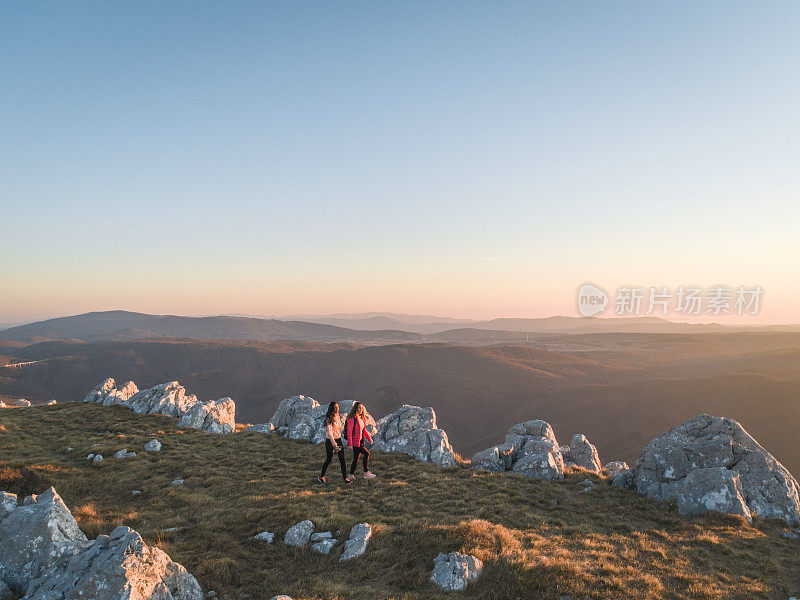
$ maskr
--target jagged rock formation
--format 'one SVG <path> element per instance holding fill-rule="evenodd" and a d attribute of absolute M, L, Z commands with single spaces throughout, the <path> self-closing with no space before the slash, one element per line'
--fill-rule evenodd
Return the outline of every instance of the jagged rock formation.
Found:
<path fill-rule="evenodd" d="M 110 536 L 102 535 L 92 541 L 88 540 L 56 491 L 52 488 L 41 495 L 27 497 L 22 506 L 13 506 L 16 496 L 2 492 L 2 508 L 0 514 L 0 582 L 9 587 L 16 597 L 24 596 L 25 600 L 45 600 L 83 598 L 98 600 L 203 600 L 202 592 L 195 578 L 158 548 L 147 546 L 137 532 L 127 527 L 117 527 Z"/>
<path fill-rule="evenodd" d="M 552 480 L 564 477 L 564 462 L 560 447 L 549 423 L 537 419 L 516 424 L 510 428 L 506 435 L 505 443 L 491 447 L 474 455 L 472 459 L 472 464 L 475 469 L 500 472 L 509 471 L 539 479 Z"/>
<path fill-rule="evenodd" d="M 423 408 L 415 406 L 403 405 L 398 410 L 383 418 L 377 424 L 378 431 L 374 438 L 374 449 L 389 452 L 402 452 L 424 462 L 431 462 L 444 467 L 450 467 L 457 463 L 456 456 L 444 430 L 437 428 L 436 417 L 433 407 Z"/>
<path fill-rule="evenodd" d="M 451 553 L 440 553 L 434 560 L 434 568 L 430 580 L 447 591 L 463 591 L 467 586 L 469 582 L 479 577 L 483 569 L 483 562 L 475 556 L 458 552 Z"/>
<path fill-rule="evenodd" d="M 800 500 L 796 479 L 735 420 L 702 415 L 691 419 L 652 440 L 645 448 L 636 465 L 635 474 L 635 487 L 641 493 L 659 499 L 675 499 L 679 510 L 685 513 L 694 513 L 711 510 L 741 515 L 750 521 L 753 514 L 763 518 L 781 519 L 792 526 L 800 523 Z"/>
<path fill-rule="evenodd" d="M 129 381 L 121 388 L 116 388 L 114 378 L 108 378 L 91 391 L 84 400 L 84 402 L 90 402 L 105 405 L 125 404 L 129 398 L 139 391 L 137 387 L 133 381 Z"/>
<path fill-rule="evenodd" d="M 343 553 L 340 557 L 341 561 L 349 560 L 357 557 L 363 554 L 366 550 L 370 539 L 372 535 L 372 527 L 367 523 L 361 523 L 352 527 L 349 537 L 345 542 Z"/>
<path fill-rule="evenodd" d="M 183 387 L 177 381 L 161 384 L 145 390 L 139 391 L 135 384 L 129 381 L 123 388 L 116 388 L 114 378 L 108 378 L 89 393 L 83 401 L 104 405 L 125 405 L 140 414 L 160 414 L 179 419 L 178 425 L 218 433 L 231 433 L 235 431 L 235 403 L 229 398 L 224 398 L 217 401 L 201 402 L 193 395 L 187 396 Z"/>
<path fill-rule="evenodd" d="M 278 432 L 291 439 L 305 439 L 317 444 L 325 441 L 324 417 L 326 415 L 328 404 L 321 405 L 312 398 L 300 395 L 281 401 L 269 424 L 257 425 L 247 429 L 258 431 L 269 432 L 269 425 Z M 350 400 L 339 401 L 343 445 L 347 446 L 345 430 L 345 423 L 346 417 L 356 401 Z M 365 414 L 366 428 L 373 436 L 377 430 L 375 420 L 367 411 Z"/>
<path fill-rule="evenodd" d="M 601 471 L 601 463 L 595 446 L 590 443 L 584 434 L 575 434 L 565 454 L 562 446 L 562 455 L 564 460 L 565 466 L 577 466 L 599 474 Z"/>

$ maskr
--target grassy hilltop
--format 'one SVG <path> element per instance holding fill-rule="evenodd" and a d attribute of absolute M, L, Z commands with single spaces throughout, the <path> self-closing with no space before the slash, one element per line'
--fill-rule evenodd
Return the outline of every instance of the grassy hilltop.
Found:
<path fill-rule="evenodd" d="M 601 477 L 574 470 L 562 481 L 550 483 L 504 474 L 474 473 L 464 466 L 445 470 L 396 454 L 373 453 L 372 465 L 379 478 L 344 487 L 339 481 L 336 459 L 329 470 L 329 485 L 324 488 L 315 482 L 324 454 L 323 447 L 270 435 L 245 432 L 227 436 L 177 428 L 171 418 L 138 415 L 124 407 L 67 404 L 0 411 L 0 489 L 26 495 L 54 486 L 90 538 L 122 524 L 132 527 L 195 575 L 205 590 L 215 590 L 222 599 L 266 599 L 283 592 L 295 598 L 378 599 L 477 598 L 555 600 L 562 596 L 610 600 L 758 598 L 785 600 L 800 590 L 800 542 L 783 539 L 781 523 L 756 520 L 752 526 L 740 518 L 718 515 L 683 517 L 670 506 L 609 485 Z M 287 527 L 308 517 L 319 531 L 341 529 L 346 537 L 352 524 L 370 522 L 375 532 L 365 555 L 350 562 L 340 563 L 336 549 L 329 557 L 281 543 Z M 483 575 L 463 593 L 446 593 L 428 581 L 436 554 L 463 549 L 486 561 Z M 276 544 L 266 546 L 250 538 L 262 530 L 276 531 Z M 155 436 L 164 444 L 161 453 L 149 455 L 141 447 Z M 139 453 L 133 459 L 115 460 L 112 454 L 124 447 Z M 106 460 L 96 465 L 84 460 L 88 453 L 102 453 Z M 591 492 L 581 493 L 586 476 L 598 483 Z M 169 485 L 178 478 L 187 480 L 180 486 Z"/>

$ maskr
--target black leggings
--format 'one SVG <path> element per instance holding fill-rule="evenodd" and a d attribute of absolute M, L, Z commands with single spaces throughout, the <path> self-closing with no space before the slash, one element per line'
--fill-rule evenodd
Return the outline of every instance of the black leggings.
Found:
<path fill-rule="evenodd" d="M 362 440 L 362 445 L 358 447 L 353 447 L 353 460 L 351 465 L 350 474 L 354 474 L 358 463 L 359 454 L 363 457 L 363 467 L 365 473 L 369 471 L 369 465 L 368 467 L 370 453 L 364 446 Z"/>
<path fill-rule="evenodd" d="M 330 440 L 326 438 L 325 442 L 326 448 L 326 459 L 323 465 L 320 477 L 324 477 L 333 457 L 333 445 Z M 345 456 L 342 444 L 342 439 L 340 438 L 336 440 L 336 442 L 339 448 L 338 453 L 338 457 L 341 468 L 343 478 L 347 478 L 347 473 L 345 463 Z"/>

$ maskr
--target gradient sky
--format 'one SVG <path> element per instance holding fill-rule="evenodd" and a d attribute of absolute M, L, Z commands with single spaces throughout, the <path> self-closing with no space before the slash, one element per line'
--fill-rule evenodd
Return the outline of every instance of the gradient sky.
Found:
<path fill-rule="evenodd" d="M 0 323 L 113 308 L 176 314 L 267 314 L 384 311 L 433 313 L 476 318 L 575 314 L 575 291 L 586 280 L 614 291 L 618 285 L 761 285 L 764 289 L 761 322 L 800 322 L 800 4 L 793 2 L 557 2 L 546 3 L 438 2 L 2 3 L 0 11 Z"/>

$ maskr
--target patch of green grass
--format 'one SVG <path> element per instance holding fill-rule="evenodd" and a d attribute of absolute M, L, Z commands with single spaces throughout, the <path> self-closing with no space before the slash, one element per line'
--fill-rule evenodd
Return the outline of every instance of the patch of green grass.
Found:
<path fill-rule="evenodd" d="M 800 559 L 797 542 L 781 538 L 781 523 L 758 521 L 751 526 L 740 518 L 714 514 L 690 518 L 679 515 L 671 506 L 610 485 L 602 477 L 587 475 L 598 484 L 589 493 L 579 493 L 587 472 L 570 472 L 563 481 L 549 483 L 507 474 L 472 473 L 466 466 L 444 470 L 398 454 L 373 453 L 371 465 L 379 478 L 346 486 L 339 482 L 336 460 L 330 467 L 327 487 L 315 483 L 324 455 L 323 447 L 270 435 L 243 432 L 227 436 L 177 428 L 172 418 L 137 415 L 125 408 L 66 404 L 0 411 L 0 488 L 23 495 L 41 492 L 52 483 L 90 538 L 124 524 L 138 530 L 148 543 L 160 546 L 198 578 L 204 590 L 216 590 L 221 599 L 267 599 L 284 592 L 298 599 L 402 599 L 455 598 L 550 600 L 568 594 L 574 599 L 656 599 L 785 598 L 800 591 Z M 364 557 L 341 564 L 336 551 L 330 556 L 286 546 L 281 541 L 288 527 L 308 517 L 319 530 L 341 530 L 344 537 L 354 524 L 366 521 L 374 525 L 374 535 Z M 447 594 L 428 581 L 436 554 L 458 550 L 474 553 L 486 562 L 483 575 L 463 593 Z M 276 532 L 276 543 L 268 546 L 250 539 L 263 529 Z M 146 454 L 141 447 L 155 436 L 164 444 L 161 453 Z M 138 452 L 133 459 L 115 460 L 112 455 L 122 447 Z M 100 452 L 106 459 L 97 465 L 85 460 L 87 454 Z M 178 478 L 187 480 L 183 486 L 170 486 Z"/>

